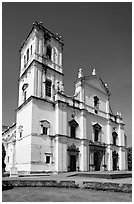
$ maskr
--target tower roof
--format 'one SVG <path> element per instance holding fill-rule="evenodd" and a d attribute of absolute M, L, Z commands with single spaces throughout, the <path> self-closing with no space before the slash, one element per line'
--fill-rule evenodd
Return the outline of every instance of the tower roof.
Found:
<path fill-rule="evenodd" d="M 20 52 L 21 50 L 25 44 L 27 42 L 28 38 L 35 28 L 37 28 L 39 30 L 43 31 L 45 35 L 46 37 L 47 35 L 48 39 L 52 37 L 56 40 L 63 45 L 64 45 L 62 38 L 58 33 L 55 34 L 50 31 L 44 27 L 42 22 L 39 23 L 35 22 L 34 22 L 31 30 L 27 36 L 26 38 L 21 45 Z"/>

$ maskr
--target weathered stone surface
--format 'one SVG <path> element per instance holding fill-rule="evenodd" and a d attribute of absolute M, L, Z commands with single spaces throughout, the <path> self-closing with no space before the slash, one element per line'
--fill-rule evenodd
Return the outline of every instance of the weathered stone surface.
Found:
<path fill-rule="evenodd" d="M 118 183 L 102 182 L 83 182 L 83 185 L 81 186 L 78 185 L 80 184 L 76 184 L 75 181 L 69 181 L 71 180 L 65 181 L 47 180 L 4 180 L 2 181 L 3 189 L 8 189 L 14 187 L 49 187 L 66 188 L 77 188 L 81 187 L 84 189 L 100 190 L 105 191 L 119 192 L 128 193 L 132 193 L 132 184 L 127 184 L 123 183 L 123 184 Z"/>
<path fill-rule="evenodd" d="M 106 183 L 96 182 L 83 182 L 83 188 L 86 189 L 100 190 L 107 191 L 121 192 L 128 193 L 132 193 L 132 184 L 126 184 L 112 183 L 104 182 Z"/>
<path fill-rule="evenodd" d="M 60 181 L 59 183 L 59 187 L 62 188 L 62 187 L 71 188 L 79 188 L 78 184 L 75 184 L 75 181 Z"/>
<path fill-rule="evenodd" d="M 6 181 L 3 181 L 3 185 L 6 186 L 21 187 L 56 187 L 63 188 L 61 187 L 70 188 L 78 188 L 78 185 L 74 183 L 76 182 L 74 181 L 59 181 L 59 182 L 55 180 L 33 180 L 35 181 L 31 180 L 10 180 Z"/>

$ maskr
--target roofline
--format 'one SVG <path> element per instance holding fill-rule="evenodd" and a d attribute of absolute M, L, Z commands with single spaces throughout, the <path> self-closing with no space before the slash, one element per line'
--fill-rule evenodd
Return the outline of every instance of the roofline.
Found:
<path fill-rule="evenodd" d="M 31 30 L 27 36 L 26 38 L 21 45 L 21 47 L 19 51 L 20 52 L 24 46 L 28 38 L 34 29 L 35 28 L 37 28 L 41 30 L 46 34 L 48 35 L 52 35 L 53 39 L 54 38 L 63 45 L 64 45 L 63 41 L 60 36 L 58 36 L 47 29 L 40 23 L 34 22 Z"/>
<path fill-rule="evenodd" d="M 95 75 L 90 75 L 88 76 L 84 76 L 76 80 L 75 84 L 77 84 L 78 81 L 84 81 L 88 78 L 96 78 L 100 80 L 103 86 L 106 91 L 106 92 L 108 95 L 109 97 L 111 94 L 109 90 L 105 85 L 105 84 L 101 78 L 99 76 Z"/>
<path fill-rule="evenodd" d="M 33 63 L 37 63 L 41 65 L 42 67 L 43 65 L 43 68 L 52 70 L 59 74 L 61 74 L 63 76 L 65 75 L 63 73 L 58 71 L 43 63 L 35 59 L 32 60 L 32 61 L 24 71 L 21 75 L 21 77 L 20 75 L 18 81 L 23 78 L 24 74 L 28 72 L 29 69 Z"/>
<path fill-rule="evenodd" d="M 13 125 L 8 128 L 3 132 L 2 131 L 2 135 L 11 129 L 15 126 L 16 126 L 16 123 L 13 124 Z"/>

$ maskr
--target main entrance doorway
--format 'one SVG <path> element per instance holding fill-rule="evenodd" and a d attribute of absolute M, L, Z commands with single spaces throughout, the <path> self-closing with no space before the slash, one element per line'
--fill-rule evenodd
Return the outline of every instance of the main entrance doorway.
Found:
<path fill-rule="evenodd" d="M 99 152 L 95 152 L 94 155 L 94 163 L 95 171 L 100 171 L 100 156 Z"/>
<path fill-rule="evenodd" d="M 70 171 L 76 171 L 76 155 L 70 155 Z"/>
<path fill-rule="evenodd" d="M 67 152 L 68 150 L 68 171 L 74 171 L 79 170 L 79 163 L 78 159 L 79 155 L 79 148 L 76 147 L 74 143 L 72 145 L 68 147 Z"/>

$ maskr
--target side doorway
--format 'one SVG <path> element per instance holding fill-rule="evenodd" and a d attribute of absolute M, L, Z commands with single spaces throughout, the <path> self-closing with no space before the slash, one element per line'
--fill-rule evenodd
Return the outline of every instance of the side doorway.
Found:
<path fill-rule="evenodd" d="M 98 151 L 94 153 L 94 165 L 95 171 L 100 171 L 100 153 Z"/>
<path fill-rule="evenodd" d="M 70 155 L 70 171 L 76 171 L 76 155 Z"/>

